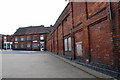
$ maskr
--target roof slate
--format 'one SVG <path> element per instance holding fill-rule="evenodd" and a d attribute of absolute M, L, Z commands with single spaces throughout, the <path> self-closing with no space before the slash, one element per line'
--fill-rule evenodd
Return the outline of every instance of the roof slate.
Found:
<path fill-rule="evenodd" d="M 24 27 L 17 29 L 17 31 L 13 34 L 16 35 L 25 35 L 34 34 L 47 33 L 52 32 L 50 31 L 54 28 L 53 27 L 49 27 L 39 26 L 31 26 L 29 27 Z"/>

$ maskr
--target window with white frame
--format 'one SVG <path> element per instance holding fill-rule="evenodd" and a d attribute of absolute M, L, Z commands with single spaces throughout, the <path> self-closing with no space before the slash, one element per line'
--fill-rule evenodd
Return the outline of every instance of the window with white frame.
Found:
<path fill-rule="evenodd" d="M 24 37 L 21 37 L 21 41 L 24 41 Z"/>
<path fill-rule="evenodd" d="M 24 44 L 21 44 L 21 48 L 24 48 Z"/>
<path fill-rule="evenodd" d="M 40 38 L 40 40 L 44 40 L 44 35 L 41 35 Z"/>
<path fill-rule="evenodd" d="M 15 41 L 18 41 L 18 39 L 19 38 L 15 37 Z"/>
<path fill-rule="evenodd" d="M 18 46 L 19 45 L 15 44 L 15 48 L 18 48 Z"/>
<path fill-rule="evenodd" d="M 38 47 L 38 45 L 39 44 L 35 43 L 34 42 L 33 47 Z"/>
<path fill-rule="evenodd" d="M 80 56 L 82 55 L 82 42 L 78 42 L 77 44 L 76 42 L 77 50 L 77 55 Z"/>
<path fill-rule="evenodd" d="M 69 51 L 73 50 L 71 48 L 71 37 L 69 37 L 68 40 Z"/>
<path fill-rule="evenodd" d="M 65 51 L 67 51 L 67 39 L 65 39 L 64 42 L 65 47 Z"/>
<path fill-rule="evenodd" d="M 30 43 L 29 44 L 28 42 L 27 47 L 30 48 Z"/>

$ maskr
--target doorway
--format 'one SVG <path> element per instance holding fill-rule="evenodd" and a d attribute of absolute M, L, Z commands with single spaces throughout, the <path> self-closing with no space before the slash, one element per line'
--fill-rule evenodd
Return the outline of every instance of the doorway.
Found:
<path fill-rule="evenodd" d="M 44 51 L 44 42 L 40 42 L 40 46 L 41 44 L 40 49 L 42 51 Z"/>

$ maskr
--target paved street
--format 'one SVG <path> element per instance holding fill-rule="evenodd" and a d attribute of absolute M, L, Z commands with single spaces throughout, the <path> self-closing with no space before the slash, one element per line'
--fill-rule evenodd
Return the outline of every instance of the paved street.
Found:
<path fill-rule="evenodd" d="M 90 75 L 87 73 L 75 67 L 74 67 L 71 65 L 65 62 L 60 59 L 59 59 L 54 56 L 53 56 L 47 52 L 31 51 L 2 51 L 2 59 L 3 67 L 2 65 L 3 74 L 3 78 L 95 78 L 91 75 Z"/>

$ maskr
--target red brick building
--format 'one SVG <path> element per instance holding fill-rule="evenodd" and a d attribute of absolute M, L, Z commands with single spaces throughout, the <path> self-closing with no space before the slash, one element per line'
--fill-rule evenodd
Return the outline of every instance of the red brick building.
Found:
<path fill-rule="evenodd" d="M 0 49 L 2 49 L 2 34 L 0 34 Z"/>
<path fill-rule="evenodd" d="M 66 7 L 59 17 L 54 25 L 54 28 L 52 32 L 51 31 L 47 38 L 47 50 L 63 55 L 67 56 L 72 59 L 74 59 L 78 61 L 90 64 L 104 68 L 120 72 L 120 2 L 76 2 L 70 2 Z"/>
<path fill-rule="evenodd" d="M 42 26 L 36 26 L 24 27 L 20 28 L 14 33 L 13 38 L 13 49 L 16 50 L 40 50 L 41 51 L 46 49 L 46 37 L 53 27 L 52 26 L 50 27 L 44 27 L 44 25 L 40 25 Z"/>
<path fill-rule="evenodd" d="M 12 49 L 13 39 L 12 41 L 13 36 L 11 35 L 2 35 L 2 49 Z"/>

